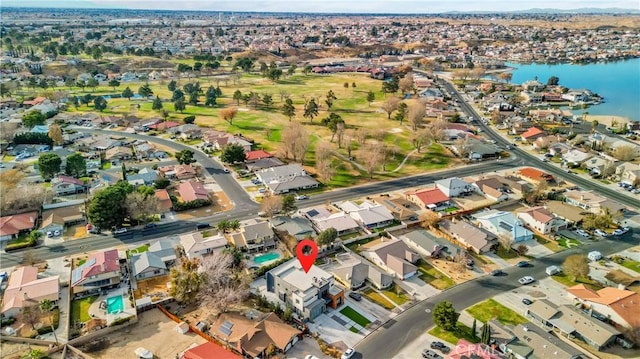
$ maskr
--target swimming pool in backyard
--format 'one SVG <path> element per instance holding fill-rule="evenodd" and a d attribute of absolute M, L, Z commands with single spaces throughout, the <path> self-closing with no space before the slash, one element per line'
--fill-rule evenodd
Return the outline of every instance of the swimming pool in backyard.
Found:
<path fill-rule="evenodd" d="M 107 314 L 115 314 L 123 312 L 124 308 L 124 301 L 122 295 L 107 298 Z"/>
<path fill-rule="evenodd" d="M 268 253 L 254 257 L 253 261 L 259 264 L 260 264 L 278 259 L 280 256 L 280 254 L 275 252 L 271 252 L 273 253 Z"/>

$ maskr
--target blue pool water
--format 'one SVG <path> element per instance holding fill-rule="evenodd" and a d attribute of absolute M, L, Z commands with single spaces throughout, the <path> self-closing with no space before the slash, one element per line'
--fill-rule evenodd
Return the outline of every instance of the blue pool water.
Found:
<path fill-rule="evenodd" d="M 280 254 L 273 252 L 275 253 L 269 253 L 261 255 L 254 257 L 254 261 L 259 264 L 260 264 L 277 259 L 280 257 Z"/>
<path fill-rule="evenodd" d="M 107 298 L 107 314 L 114 314 L 122 312 L 124 309 L 124 303 L 123 298 L 120 294 L 119 296 L 111 297 Z"/>

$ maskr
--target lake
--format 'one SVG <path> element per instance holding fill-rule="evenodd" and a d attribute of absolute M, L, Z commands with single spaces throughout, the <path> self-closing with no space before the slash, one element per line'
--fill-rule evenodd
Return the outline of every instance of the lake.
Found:
<path fill-rule="evenodd" d="M 599 105 L 593 106 L 587 110 L 589 114 L 600 115 L 613 115 L 627 117 L 634 121 L 640 121 L 640 57 L 635 59 L 613 62 L 588 64 L 584 65 L 574 64 L 559 64 L 555 65 L 537 64 L 530 64 L 526 65 L 510 63 L 505 64 L 513 69 L 512 83 L 520 84 L 537 76 L 539 82 L 545 83 L 549 77 L 555 76 L 559 77 L 559 85 L 574 89 L 588 89 L 602 96 L 605 102 Z"/>

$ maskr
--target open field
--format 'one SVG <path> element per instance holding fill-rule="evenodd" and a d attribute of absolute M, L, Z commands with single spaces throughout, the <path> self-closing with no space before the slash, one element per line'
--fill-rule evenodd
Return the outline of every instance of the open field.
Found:
<path fill-rule="evenodd" d="M 190 332 L 184 335 L 175 331 L 176 324 L 156 308 L 138 315 L 139 322 L 116 332 L 112 333 L 108 336 L 108 347 L 103 350 L 91 353 L 91 356 L 98 359 L 123 358 L 129 358 L 134 356 L 134 351 L 139 347 L 143 347 L 151 351 L 156 358 L 174 358 L 176 354 L 186 350 L 192 343 L 197 345 L 207 342 L 204 339 Z"/>

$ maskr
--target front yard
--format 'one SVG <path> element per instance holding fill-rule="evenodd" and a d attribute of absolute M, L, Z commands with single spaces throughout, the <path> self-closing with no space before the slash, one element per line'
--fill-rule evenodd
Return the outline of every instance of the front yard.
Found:
<path fill-rule="evenodd" d="M 552 279 L 568 287 L 571 287 L 579 284 L 583 284 L 592 289 L 597 290 L 604 288 L 596 282 L 590 279 L 578 278 L 574 281 L 573 278 L 563 273 L 551 276 Z"/>
<path fill-rule="evenodd" d="M 341 313 L 358 324 L 364 328 L 365 327 L 370 323 L 370 321 L 352 308 L 348 306 L 344 307 L 340 312 Z"/>
<path fill-rule="evenodd" d="M 395 308 L 395 305 L 387 299 L 382 295 L 374 290 L 370 288 L 361 291 L 362 294 L 375 303 L 385 308 L 386 309 L 391 310 Z"/>
<path fill-rule="evenodd" d="M 75 323 L 82 323 L 87 321 L 91 319 L 88 311 L 91 305 L 99 296 L 92 296 L 88 297 L 71 301 L 70 316 L 72 325 Z"/>
<path fill-rule="evenodd" d="M 503 324 L 510 325 L 524 324 L 528 321 L 523 317 L 512 310 L 499 303 L 493 299 L 491 299 L 473 306 L 466 310 L 475 318 L 485 323 L 490 320 L 496 319 Z"/>
<path fill-rule="evenodd" d="M 387 289 L 382 291 L 383 294 L 399 306 L 407 302 L 409 299 L 407 295 L 400 287 L 395 284 L 394 285 Z"/>
<path fill-rule="evenodd" d="M 455 285 L 455 282 L 447 276 L 426 262 L 421 260 L 418 265 L 418 269 L 420 273 L 419 278 L 425 282 L 431 285 L 437 289 L 442 290 L 446 289 Z"/>
<path fill-rule="evenodd" d="M 564 248 L 571 248 L 576 247 L 581 245 L 581 244 L 578 240 L 566 238 L 564 237 L 560 237 L 557 241 L 558 245 Z"/>
<path fill-rule="evenodd" d="M 459 321 L 457 324 L 457 330 L 453 331 L 447 331 L 437 326 L 431 329 L 428 333 L 451 344 L 456 345 L 459 339 L 464 339 L 472 343 L 478 342 L 478 338 L 472 334 L 472 329 Z"/>

